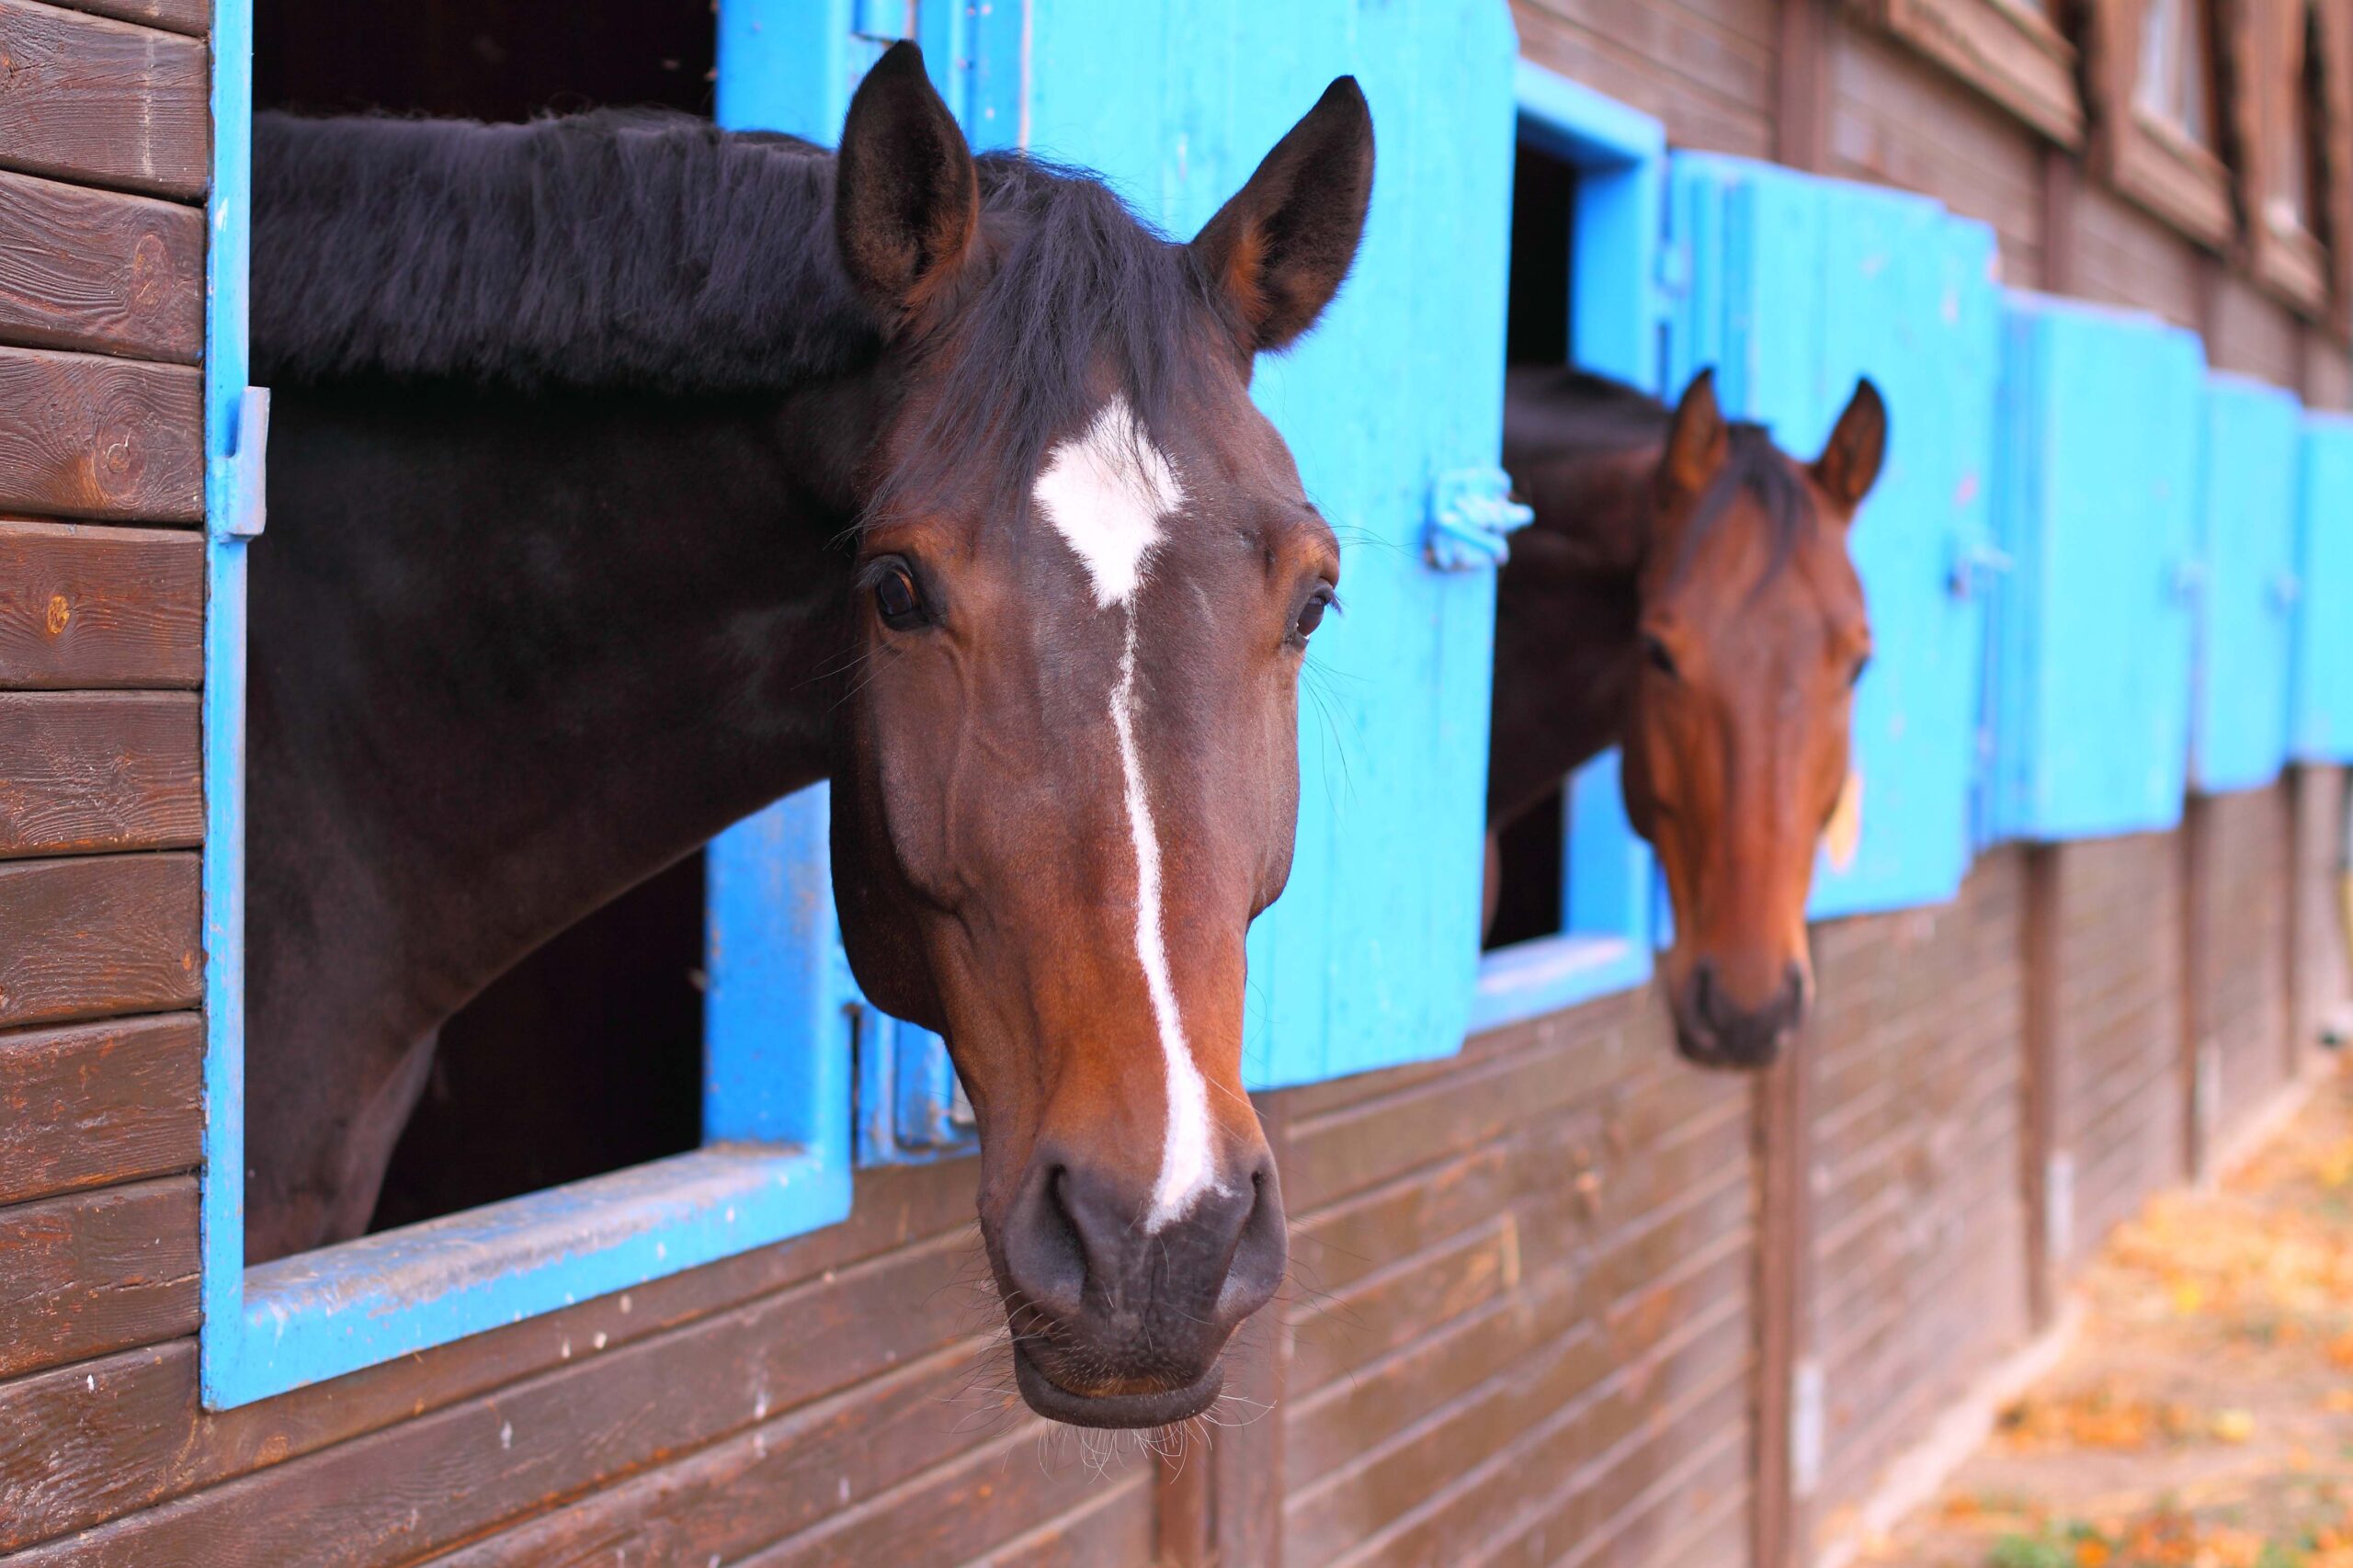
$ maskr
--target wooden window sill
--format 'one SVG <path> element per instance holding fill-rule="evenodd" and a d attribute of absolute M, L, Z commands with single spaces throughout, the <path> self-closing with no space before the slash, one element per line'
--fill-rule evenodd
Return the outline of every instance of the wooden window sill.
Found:
<path fill-rule="evenodd" d="M 2299 218 L 2288 212 L 2267 212 L 2256 225 L 2253 259 L 2255 276 L 2260 284 L 2307 318 L 2325 317 L 2329 301 L 2329 257 L 2326 250 Z"/>
<path fill-rule="evenodd" d="M 2086 121 L 2077 85 L 2078 51 L 2049 20 L 2022 0 L 1856 0 L 1863 14 L 2060 144 L 2072 148 L 2081 145 Z"/>
<path fill-rule="evenodd" d="M 2135 105 L 2131 121 L 2111 147 L 2109 176 L 2120 192 L 2200 243 L 2218 251 L 2227 246 L 2236 228 L 2229 169 L 2214 153 L 2189 138 L 2179 127 Z"/>

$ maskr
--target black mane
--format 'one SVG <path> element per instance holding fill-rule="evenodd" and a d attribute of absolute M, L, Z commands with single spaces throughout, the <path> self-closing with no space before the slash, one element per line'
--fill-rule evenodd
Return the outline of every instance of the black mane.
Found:
<path fill-rule="evenodd" d="M 834 229 L 835 157 L 793 137 L 722 131 L 707 121 L 663 111 L 604 111 L 514 125 L 372 117 L 307 119 L 272 113 L 256 116 L 252 337 L 257 381 L 288 386 L 363 380 L 455 382 L 526 392 L 633 390 L 678 394 L 781 392 L 870 365 L 881 347 L 877 322 L 842 272 Z M 1155 424 L 1211 319 L 1206 287 L 1188 254 L 1142 224 L 1094 176 L 1014 153 L 978 158 L 986 233 L 1002 263 L 964 306 L 919 448 L 927 472 L 972 473 L 976 464 L 1024 487 L 1049 443 L 1089 415 L 1104 366 L 1120 377 L 1146 428 Z"/>
<path fill-rule="evenodd" d="M 1544 372 L 1513 371 L 1509 418 L 1515 418 L 1514 444 L 1541 445 L 1555 450 L 1622 450 L 1629 447 L 1665 442 L 1674 411 L 1639 388 L 1570 366 Z M 1791 558 L 1800 532 L 1813 522 L 1813 510 L 1792 463 L 1762 424 L 1728 419 L 1729 449 L 1726 463 L 1695 513 L 1681 552 L 1685 564 L 1713 532 L 1737 490 L 1745 487 L 1756 498 L 1774 530 L 1774 554 L 1766 574 L 1768 580 Z"/>
<path fill-rule="evenodd" d="M 607 112 L 511 126 L 371 116 L 313 120 L 268 113 L 255 117 L 252 343 L 257 379 L 281 386 L 355 380 L 450 381 L 511 387 L 726 392 L 793 385 L 872 357 L 877 335 L 833 257 L 831 155 L 791 138 L 721 135 L 710 123 L 667 113 Z"/>

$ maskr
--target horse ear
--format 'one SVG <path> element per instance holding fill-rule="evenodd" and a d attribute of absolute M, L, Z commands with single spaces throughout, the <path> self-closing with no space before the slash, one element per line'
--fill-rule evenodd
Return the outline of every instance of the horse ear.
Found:
<path fill-rule="evenodd" d="M 1309 328 L 1334 297 L 1351 266 L 1361 237 L 1372 186 L 1375 139 L 1369 107 L 1354 77 L 1336 78 L 1315 105 L 1270 152 L 1248 182 L 1203 228 L 1189 246 L 1233 321 L 1245 355 L 1285 347 Z"/>
<path fill-rule="evenodd" d="M 864 77 L 848 108 L 837 156 L 835 221 L 840 256 L 853 284 L 894 328 L 917 313 L 952 280 L 972 250 L 979 223 L 979 192 L 974 163 L 961 131 L 928 80 L 919 47 L 904 40 L 892 46 Z"/>
<path fill-rule="evenodd" d="M 1887 431 L 1887 414 L 1881 396 L 1870 378 L 1859 379 L 1847 407 L 1842 413 L 1820 457 L 1812 464 L 1815 481 L 1835 499 L 1850 509 L 1859 506 L 1876 482 L 1883 461 Z"/>
<path fill-rule="evenodd" d="M 1705 490 L 1728 459 L 1730 436 L 1713 389 L 1712 368 L 1701 369 L 1688 384 L 1675 412 L 1660 469 L 1661 487 L 1669 494 L 1696 494 Z"/>

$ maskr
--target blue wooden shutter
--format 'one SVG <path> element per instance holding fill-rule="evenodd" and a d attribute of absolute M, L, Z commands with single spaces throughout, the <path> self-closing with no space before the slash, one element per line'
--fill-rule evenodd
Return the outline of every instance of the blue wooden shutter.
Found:
<path fill-rule="evenodd" d="M 1810 176 L 1767 164 L 1682 153 L 1670 158 L 1669 245 L 1681 291 L 1668 320 L 1668 397 L 1711 364 L 1728 413 L 1769 426 L 1778 443 L 1803 461 L 1817 453 L 1862 375 L 1878 383 L 1892 414 L 1883 471 L 1856 525 L 1851 547 L 1870 608 L 1878 651 L 1855 702 L 1854 757 L 1863 790 L 1862 838 L 1850 864 L 1818 863 L 1811 910 L 1817 918 L 1941 901 L 1954 896 L 1967 869 L 1985 624 L 1974 564 L 1987 559 L 1998 315 L 1992 233 L 1923 198 Z"/>
<path fill-rule="evenodd" d="M 2304 420 L 2300 468 L 2299 576 L 2302 589 L 2297 600 L 2294 650 L 2292 755 L 2300 761 L 2353 762 L 2353 417 L 2312 413 Z"/>
<path fill-rule="evenodd" d="M 1464 1034 L 1475 977 L 1494 595 L 1492 571 L 1433 572 L 1423 549 L 1434 493 L 1449 475 L 1494 467 L 1499 455 L 1515 45 L 1504 7 L 1461 0 L 1409 7 L 1334 0 L 1230 9 L 1210 25 L 1186 6 L 1035 0 L 1028 119 L 1033 150 L 1101 169 L 1142 213 L 1179 237 L 1195 233 L 1336 74 L 1355 73 L 1372 104 L 1381 153 L 1367 237 L 1346 290 L 1312 336 L 1287 356 L 1260 362 L 1255 393 L 1290 443 L 1309 493 L 1344 538 L 1343 612 L 1316 634 L 1302 699 L 1300 832 L 1289 891 L 1251 932 L 1245 1078 L 1255 1087 L 1291 1084 L 1452 1052 Z"/>
<path fill-rule="evenodd" d="M 2016 563 L 1996 594 L 1987 815 L 1988 837 L 2049 840 L 2162 829 L 2179 821 L 2188 763 L 2198 464 L 2202 426 L 2202 350 L 2195 335 L 2145 316 L 2023 293 L 2006 296 L 1995 512 L 2000 543 Z"/>
<path fill-rule="evenodd" d="M 1464 1036 L 1476 970 L 1494 585 L 1491 570 L 1442 574 L 1427 565 L 1424 541 L 1436 493 L 1498 460 L 1515 44 L 1503 8 L 1464 0 L 1405 9 L 1336 0 L 1241 11 L 1207 28 L 1184 6 L 1010 0 L 965 17 L 946 56 L 931 32 L 946 7 L 926 0 L 913 12 L 930 70 L 977 146 L 1017 146 L 1097 169 L 1144 215 L 1180 238 L 1195 233 L 1337 74 L 1357 74 L 1371 101 L 1381 150 L 1368 236 L 1347 288 L 1316 333 L 1290 355 L 1260 364 L 1256 394 L 1290 441 L 1310 494 L 1343 534 L 1345 611 L 1317 633 L 1302 708 L 1302 818 L 1290 890 L 1251 934 L 1245 1076 L 1269 1087 L 1451 1052 Z M 720 119 L 834 141 L 850 91 L 904 8 L 729 0 L 722 6 Z M 938 1041 L 868 1010 L 831 954 L 808 957 L 808 976 L 860 1029 L 860 1148 L 866 1159 L 907 1157 L 906 1127 L 952 1127 Z M 748 827 L 713 844 L 713 878 L 762 846 Z M 730 960 L 725 906 L 713 904 L 713 985 Z M 891 1083 L 879 1082 L 870 1041 L 888 1037 Z"/>
<path fill-rule="evenodd" d="M 2257 787 L 2274 778 L 2286 756 L 2292 612 L 2296 590 L 2295 538 L 2302 406 L 2291 393 L 2243 377 L 2218 373 L 2208 378 L 2199 525 L 2205 585 L 2199 600 L 2191 784 L 2201 791 L 2217 792 Z"/>

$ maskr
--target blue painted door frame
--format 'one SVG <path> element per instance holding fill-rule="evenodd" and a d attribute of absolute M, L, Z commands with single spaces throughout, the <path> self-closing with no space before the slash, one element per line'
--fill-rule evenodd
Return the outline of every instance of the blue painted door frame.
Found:
<path fill-rule="evenodd" d="M 1571 359 L 1583 368 L 1658 394 L 1665 300 L 1658 284 L 1667 153 L 1661 122 L 1535 64 L 1521 60 L 1516 73 L 1519 140 L 1576 169 L 1569 290 Z M 1574 774 L 1563 794 L 1563 926 L 1558 934 L 1511 945 L 1483 958 L 1470 1028 L 1484 1030 L 1643 983 L 1653 971 L 1657 878 L 1652 855 L 1627 821 L 1615 748 Z"/>

